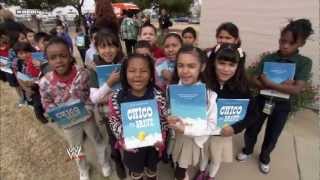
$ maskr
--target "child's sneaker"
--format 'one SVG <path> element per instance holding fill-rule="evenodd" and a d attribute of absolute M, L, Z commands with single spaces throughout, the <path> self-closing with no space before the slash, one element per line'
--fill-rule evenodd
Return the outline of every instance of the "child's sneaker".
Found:
<path fill-rule="evenodd" d="M 209 174 L 208 171 L 199 171 L 197 175 L 196 175 L 194 180 L 207 180 L 209 178 Z"/>
<path fill-rule="evenodd" d="M 27 102 L 23 99 L 19 100 L 16 104 L 18 108 L 20 108 L 26 106 Z"/>
<path fill-rule="evenodd" d="M 259 170 L 264 174 L 268 174 L 270 172 L 270 168 L 269 164 L 265 164 L 261 162 L 259 164 Z"/>
<path fill-rule="evenodd" d="M 242 152 L 238 153 L 238 155 L 236 156 L 236 160 L 241 161 L 239 162 L 244 161 L 248 161 L 246 160 L 250 159 L 251 156 Z"/>
<path fill-rule="evenodd" d="M 111 175 L 111 168 L 109 164 L 108 163 L 104 163 L 102 166 L 102 173 L 104 177 L 107 177 Z"/>
<path fill-rule="evenodd" d="M 80 180 L 90 180 L 89 177 L 89 168 L 86 170 L 80 170 Z"/>

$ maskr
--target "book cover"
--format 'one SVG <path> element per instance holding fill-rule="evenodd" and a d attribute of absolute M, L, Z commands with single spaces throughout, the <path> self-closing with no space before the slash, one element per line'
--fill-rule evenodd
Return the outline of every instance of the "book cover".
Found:
<path fill-rule="evenodd" d="M 77 36 L 76 39 L 76 46 L 80 47 L 84 47 L 85 45 L 85 38 L 82 34 L 82 36 Z"/>
<path fill-rule="evenodd" d="M 295 64 L 293 63 L 282 63 L 270 62 L 266 62 L 264 63 L 263 72 L 267 77 L 269 79 L 273 82 L 279 84 L 280 84 L 285 81 L 289 80 L 293 80 L 295 73 Z M 273 90 L 260 90 L 260 94 L 264 95 L 271 96 L 288 99 L 290 96 L 289 94 L 283 93 Z"/>
<path fill-rule="evenodd" d="M 243 120 L 246 114 L 249 102 L 249 99 L 218 99 L 217 102 L 218 115 L 217 122 L 217 126 L 220 128 L 222 128 L 227 125 L 231 125 L 241 120 Z"/>
<path fill-rule="evenodd" d="M 89 116 L 89 113 L 85 107 L 84 103 L 79 100 L 74 100 L 76 101 L 71 101 L 67 103 L 62 104 L 48 111 L 48 116 L 55 122 L 60 126 L 64 128 L 70 127 L 79 123 L 82 122 L 86 121 Z"/>
<path fill-rule="evenodd" d="M 123 103 L 120 105 L 121 109 L 121 116 L 123 128 L 123 132 L 126 148 L 131 149 L 143 147 L 152 146 L 157 142 L 162 142 L 162 136 L 160 124 L 160 120 L 157 103 L 155 99 L 150 100 L 146 100 L 138 101 Z"/>
<path fill-rule="evenodd" d="M 23 81 L 31 81 L 34 79 L 26 74 L 19 72 L 17 72 L 16 75 L 17 78 Z"/>
<path fill-rule="evenodd" d="M 293 63 L 284 63 L 268 62 L 264 62 L 263 71 L 263 72 L 267 77 L 267 78 L 275 83 L 280 84 L 283 82 L 287 80 L 291 80 L 294 78 L 295 72 L 295 64 Z"/>
<path fill-rule="evenodd" d="M 0 67 L 0 70 L 7 73 L 12 74 L 13 74 L 13 73 L 12 69 L 11 69 L 7 67 Z"/>
<path fill-rule="evenodd" d="M 33 52 L 32 55 L 32 59 L 35 60 L 42 62 L 46 62 L 47 60 L 43 52 Z"/>
<path fill-rule="evenodd" d="M 0 70 L 4 72 L 6 72 L 10 74 L 13 74 L 13 72 L 11 68 L 7 67 L 8 65 L 8 58 L 3 56 L 0 56 L 0 64 L 1 62 Z"/>
<path fill-rule="evenodd" d="M 158 77 L 162 78 L 162 71 L 165 70 L 170 70 L 168 71 L 173 72 L 174 70 L 175 63 L 170 61 L 163 61 L 163 62 L 159 64 L 155 67 L 156 73 Z"/>
<path fill-rule="evenodd" d="M 98 66 L 97 65 L 96 70 L 98 80 L 98 84 L 100 88 L 106 81 L 109 77 L 112 72 L 115 71 L 120 71 L 121 65 L 122 64 L 113 64 L 109 65 L 104 65 Z M 113 85 L 112 89 L 120 89 L 121 87 L 121 86 L 120 82 L 114 85 Z"/>
<path fill-rule="evenodd" d="M 207 125 L 207 103 L 206 88 L 204 84 L 201 84 L 197 85 L 192 85 L 188 86 L 182 85 L 170 85 L 169 87 L 169 91 L 171 115 L 174 116 L 178 117 L 183 121 L 188 124 Z"/>
<path fill-rule="evenodd" d="M 7 65 L 8 63 L 8 58 L 3 56 L 0 56 L 0 63 L 3 65 Z"/>

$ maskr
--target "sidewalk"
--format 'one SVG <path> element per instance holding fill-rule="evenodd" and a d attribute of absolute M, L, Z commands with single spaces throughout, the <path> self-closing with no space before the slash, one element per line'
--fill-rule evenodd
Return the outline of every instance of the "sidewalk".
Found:
<path fill-rule="evenodd" d="M 78 180 L 79 176 L 75 162 L 66 162 L 67 154 L 65 150 L 67 143 L 61 136 L 61 131 L 44 126 L 36 120 L 31 109 L 27 107 L 16 108 L 15 103 L 18 100 L 15 93 L 8 85 L 1 82 L 0 87 L 0 154 L 1 158 L 0 169 L 0 179 L 13 180 L 53 180 L 57 179 L 74 180 Z M 279 141 L 276 148 L 272 154 L 271 171 L 268 175 L 264 175 L 259 172 L 257 164 L 257 158 L 262 137 L 261 133 L 259 139 L 254 156 L 250 161 L 244 163 L 234 162 L 230 164 L 223 164 L 219 173 L 217 179 L 222 180 L 306 180 L 319 180 L 320 170 L 319 159 L 320 161 L 320 140 L 319 116 L 311 111 L 305 110 L 296 114 L 295 118 L 289 119 L 285 129 L 280 137 Z M 100 169 L 96 163 L 94 155 L 93 145 L 86 140 L 84 149 L 89 152 L 88 159 L 91 165 L 91 180 L 118 180 L 115 173 L 109 178 L 102 178 Z M 173 180 L 173 169 L 168 165 L 159 164 L 160 173 L 159 180 Z M 240 134 L 234 138 L 234 154 L 236 154 L 242 146 L 242 135 Z M 106 134 L 104 125 L 100 125 L 101 131 Z"/>
<path fill-rule="evenodd" d="M 319 164 L 320 158 L 320 143 L 319 139 L 320 135 L 316 134 L 320 132 L 319 126 L 316 126 L 318 122 L 316 114 L 305 109 L 304 111 L 297 114 L 295 118 L 289 120 L 287 126 L 280 136 L 277 146 L 273 152 L 271 157 L 271 170 L 269 174 L 265 175 L 261 173 L 258 168 L 258 157 L 264 134 L 264 130 L 260 133 L 254 153 L 251 159 L 246 162 L 237 162 L 235 159 L 233 163 L 226 163 L 222 165 L 218 174 L 217 179 L 222 180 L 232 180 L 236 179 L 241 180 L 271 180 L 269 179 L 278 180 L 319 180 L 320 176 L 320 168 Z M 159 180 L 173 180 L 173 170 L 169 165 L 160 163 L 159 167 L 160 171 L 159 176 Z M 234 155 L 242 149 L 243 141 L 243 133 L 234 137 Z M 103 179 L 99 174 L 101 173 L 94 171 L 92 179 L 97 180 Z M 89 157 L 89 161 L 96 162 L 95 157 Z M 110 180 L 118 180 L 114 173 Z M 196 170 L 197 169 L 193 169 L 190 174 L 192 178 Z M 85 147 L 88 147 L 91 152 L 90 144 L 86 143 Z M 103 125 L 101 131 L 105 131 Z M 301 118 L 305 120 L 301 122 Z"/>

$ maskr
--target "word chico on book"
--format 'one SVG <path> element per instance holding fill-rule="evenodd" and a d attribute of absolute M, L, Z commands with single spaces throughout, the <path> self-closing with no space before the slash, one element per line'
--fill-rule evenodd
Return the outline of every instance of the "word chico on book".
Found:
<path fill-rule="evenodd" d="M 85 109 L 85 104 L 79 100 L 72 100 L 68 102 L 61 104 L 54 108 L 48 111 L 48 115 L 50 119 L 51 119 L 55 122 L 60 126 L 64 128 L 67 128 L 82 122 L 86 121 L 89 116 L 90 116 L 89 112 Z"/>
<path fill-rule="evenodd" d="M 220 114 L 223 115 L 240 115 L 242 111 L 242 106 L 223 106 L 220 110 Z"/>
<path fill-rule="evenodd" d="M 246 114 L 249 102 L 249 99 L 218 99 L 217 102 L 218 113 L 217 122 L 217 126 L 220 128 L 222 128 L 227 125 L 231 125 L 239 121 L 244 119 Z"/>
<path fill-rule="evenodd" d="M 121 118 L 123 126 L 123 130 L 124 140 L 127 149 L 144 147 L 149 146 L 153 146 L 157 142 L 163 142 L 160 124 L 160 117 L 157 103 L 155 99 L 150 99 L 148 100 L 144 100 L 129 102 L 125 102 L 120 104 L 121 110 Z"/>
<path fill-rule="evenodd" d="M 80 115 L 78 114 L 81 114 L 80 108 L 78 107 L 73 107 L 69 109 L 67 109 L 64 111 L 58 113 L 55 115 L 59 118 L 65 118 L 72 119 L 78 116 Z"/>
<path fill-rule="evenodd" d="M 151 107 L 139 107 L 137 108 L 129 109 L 127 113 L 128 118 L 129 120 L 133 120 L 145 118 L 151 118 L 153 113 Z"/>

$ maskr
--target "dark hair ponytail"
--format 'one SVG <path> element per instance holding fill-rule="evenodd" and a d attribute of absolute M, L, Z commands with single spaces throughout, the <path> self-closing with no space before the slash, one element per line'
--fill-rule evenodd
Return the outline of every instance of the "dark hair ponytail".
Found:
<path fill-rule="evenodd" d="M 294 42 L 298 41 L 298 39 L 304 40 L 302 41 L 305 42 L 308 37 L 312 34 L 313 34 L 312 24 L 311 23 L 308 19 L 298 19 L 296 20 L 290 20 L 289 24 L 285 27 L 283 28 L 281 32 L 281 36 L 288 32 L 291 32 L 293 36 Z"/>
<path fill-rule="evenodd" d="M 219 25 L 219 26 L 216 31 L 216 37 L 218 37 L 221 32 L 221 31 L 225 31 L 227 32 L 233 37 L 240 40 L 239 41 L 237 44 L 239 48 L 241 45 L 240 35 L 238 27 L 233 23 L 231 22 L 226 22 Z"/>

